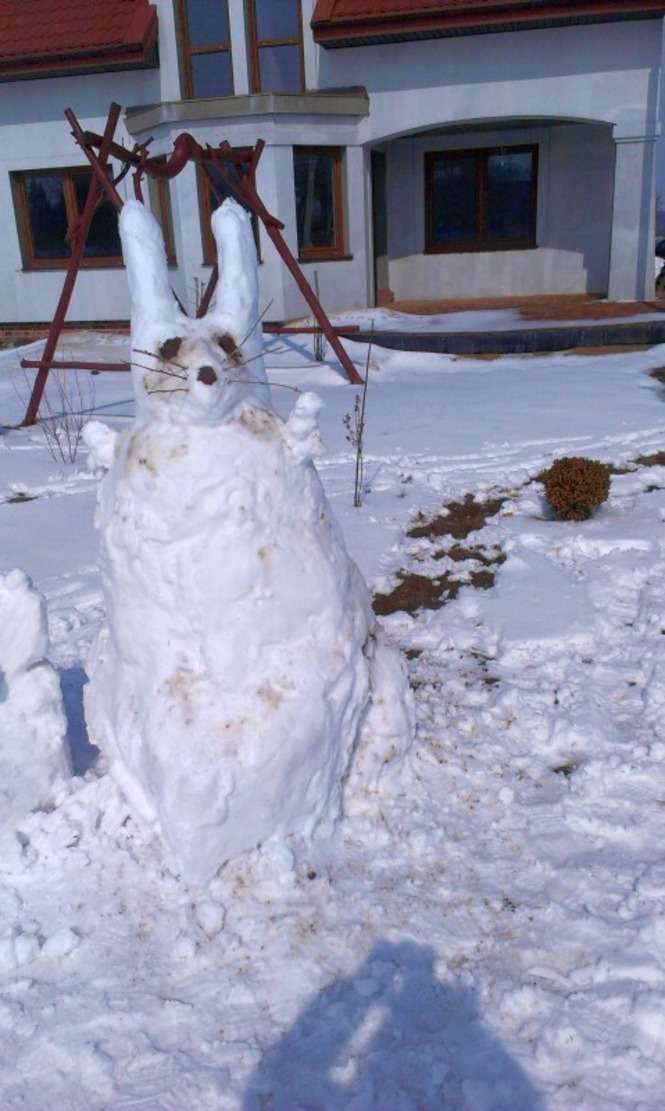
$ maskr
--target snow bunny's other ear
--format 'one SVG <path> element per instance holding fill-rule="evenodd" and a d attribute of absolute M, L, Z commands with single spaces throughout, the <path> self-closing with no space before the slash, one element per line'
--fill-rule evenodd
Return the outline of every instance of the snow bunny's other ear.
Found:
<path fill-rule="evenodd" d="M 130 291 L 133 328 L 137 328 L 181 318 L 181 314 L 170 286 L 162 232 L 156 220 L 140 201 L 129 199 L 122 207 L 119 219 L 119 226 Z"/>
<path fill-rule="evenodd" d="M 228 197 L 213 214 L 211 224 L 217 248 L 219 279 L 214 300 L 206 317 L 206 322 L 213 325 L 220 337 L 230 334 L 236 344 L 246 344 L 250 339 L 261 338 L 258 302 L 257 256 L 250 216 L 234 199 Z"/>

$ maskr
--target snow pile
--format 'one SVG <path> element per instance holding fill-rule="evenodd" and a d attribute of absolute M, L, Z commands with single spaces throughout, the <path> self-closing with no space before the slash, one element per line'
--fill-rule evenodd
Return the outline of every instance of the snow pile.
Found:
<path fill-rule="evenodd" d="M 345 813 L 354 816 L 370 811 L 373 798 L 390 789 L 394 778 L 398 780 L 405 768 L 403 758 L 409 749 L 415 730 L 415 711 L 403 656 L 383 639 L 380 633 L 371 642 L 370 702 L 360 735 L 344 794 Z"/>
<path fill-rule="evenodd" d="M 373 349 L 366 445 L 369 490 L 360 510 L 352 505 L 354 461 L 342 422 L 354 399 L 335 368 L 312 360 L 310 339 L 270 342 L 268 372 L 276 381 L 323 392 L 321 426 L 330 452 L 318 467 L 348 545 L 367 579 L 386 591 L 399 570 L 426 575 L 461 574 L 469 584 L 438 610 L 392 614 L 383 625 L 407 653 L 419 728 L 408 761 L 392 760 L 390 700 L 376 700 L 369 746 L 361 739 L 350 770 L 344 820 L 335 838 L 276 840 L 232 860 L 203 892 L 188 891 L 165 865 L 160 840 L 133 821 L 128 803 L 109 774 L 74 777 L 52 811 L 37 810 L 21 821 L 14 857 L 0 850 L 0 1067 L 3 1107 L 246 1109 L 264 1107 L 509 1109 L 513 1111 L 662 1111 L 665 1086 L 665 741 L 665 467 L 637 464 L 612 478 L 611 498 L 592 520 L 577 524 L 550 520 L 534 476 L 559 455 L 581 454 L 626 464 L 665 445 L 665 391 L 648 373 L 665 365 L 665 347 L 617 354 L 500 358 L 493 363 Z M 24 565 L 49 600 L 50 657 L 77 693 L 88 645 L 104 615 L 92 527 L 93 481 L 77 469 L 57 474 L 38 428 L 7 430 L 0 446 L 0 525 L 5 566 Z M 418 512 L 428 518 L 472 490 L 478 499 L 507 496 L 501 512 L 453 551 L 454 538 L 407 536 Z M 97 378 L 99 414 L 122 429 L 131 418 L 127 376 L 106 373 Z M 0 409 L 21 419 L 11 380 L 23 381 L 18 354 L 0 352 Z M 81 346 L 81 357 L 123 359 L 123 339 L 105 336 Z M 470 574 L 500 549 L 506 556 L 490 589 L 473 589 Z M 275 406 L 292 407 L 294 394 L 274 388 Z M 11 497 L 17 486 L 38 496 L 23 502 Z M 78 732 L 74 697 L 70 699 L 70 732 Z M 364 367 L 366 349 L 348 345 Z"/>
<path fill-rule="evenodd" d="M 141 818 L 159 829 L 174 853 L 181 872 L 195 884 L 207 881 L 223 861 L 273 837 L 329 828 L 340 811 L 341 787 L 369 703 L 372 617 L 367 589 L 347 553 L 311 459 L 318 447 L 318 397 L 303 393 L 285 422 L 272 410 L 262 362 L 255 252 L 249 218 L 235 202 L 227 201 L 212 219 L 223 273 L 216 299 L 204 321 L 191 320 L 178 311 L 170 291 L 160 232 L 153 218 L 136 201 L 124 205 L 121 230 L 132 296 L 132 358 L 137 407 L 137 422 L 119 436 L 95 421 L 84 433 L 95 465 L 108 471 L 101 482 L 97 523 L 102 535 L 102 567 L 108 624 L 101 630 L 92 653 L 85 711 L 91 739 L 110 757 L 111 770 Z M 373 685 L 377 702 L 400 704 L 406 685 L 400 668 L 385 666 L 386 647 Z M 399 691 L 383 690 L 397 681 Z"/>
<path fill-rule="evenodd" d="M 10 830 L 32 810 L 48 803 L 58 782 L 70 773 L 66 742 L 66 724 L 57 672 L 45 659 L 48 649 L 48 638 L 45 601 L 23 572 L 17 569 L 0 576 L 0 833 Z"/>

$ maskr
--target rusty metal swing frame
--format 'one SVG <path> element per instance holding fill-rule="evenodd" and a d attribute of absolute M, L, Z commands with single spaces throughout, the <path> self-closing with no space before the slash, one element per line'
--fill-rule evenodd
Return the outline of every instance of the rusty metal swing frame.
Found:
<path fill-rule="evenodd" d="M 148 157 L 148 143 L 135 145 L 132 151 L 113 140 L 122 109 L 117 103 L 111 103 L 103 135 L 83 130 L 73 110 L 69 108 L 64 112 L 75 141 L 88 159 L 93 172 L 84 207 L 77 222 L 67 230 L 71 253 L 63 286 L 41 358 L 37 360 L 23 359 L 20 366 L 38 371 L 22 424 L 26 426 L 36 424 L 49 372 L 53 369 L 84 369 L 92 371 L 130 371 L 129 363 L 58 360 L 54 358 L 80 268 L 91 222 L 99 205 L 106 197 L 119 212 L 124 202 L 117 188 L 120 180 L 133 169 L 134 194 L 138 200 L 143 201 L 141 182 L 144 176 L 171 180 L 191 161 L 201 166 L 217 199 L 222 199 L 210 170 L 213 166 L 234 196 L 251 212 L 260 219 L 268 235 L 293 278 L 351 383 L 361 385 L 362 379 L 340 340 L 338 330 L 334 328 L 282 235 L 284 225 L 265 208 L 256 188 L 256 169 L 265 145 L 260 138 L 254 147 L 231 147 L 226 140 L 216 147 L 202 146 L 188 133 L 182 133 L 175 139 L 172 154 L 167 158 Z M 217 283 L 218 271 L 215 263 L 197 311 L 199 319 L 208 311 Z M 112 156 L 122 162 L 123 169 L 115 180 L 111 174 L 108 159 Z M 314 328 L 276 328 L 277 333 L 316 331 Z M 345 327 L 344 332 L 356 331 L 354 327 Z"/>

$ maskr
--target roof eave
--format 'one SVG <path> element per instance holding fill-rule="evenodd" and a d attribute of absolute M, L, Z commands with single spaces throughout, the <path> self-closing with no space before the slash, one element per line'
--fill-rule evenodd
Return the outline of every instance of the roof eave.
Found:
<path fill-rule="evenodd" d="M 48 62 L 12 68 L 0 67 L 0 83 L 23 80 L 78 76 L 155 68 L 158 64 L 155 56 L 144 60 L 125 55 L 116 59 L 106 59 L 102 62 L 99 58 L 81 59 L 75 64 L 70 62 L 59 64 Z"/>
<path fill-rule="evenodd" d="M 493 4 L 475 4 L 471 1 L 465 11 L 457 9 L 443 13 L 394 17 L 368 17 L 349 19 L 319 19 L 311 21 L 315 42 L 326 48 L 338 48 L 501 31 L 560 26 L 578 23 L 603 22 L 663 17 L 665 10 L 665 0 L 588 0 L 584 4 L 548 2 L 528 5 L 523 2 L 511 3 L 501 0 Z"/>
<path fill-rule="evenodd" d="M 135 15 L 128 29 L 124 42 L 68 50 L 60 54 L 28 54 L 0 57 L 0 81 L 18 80 L 33 77 L 71 76 L 85 73 L 147 68 L 157 65 L 157 11 L 153 4 L 146 9 L 139 10 L 140 19 Z"/>

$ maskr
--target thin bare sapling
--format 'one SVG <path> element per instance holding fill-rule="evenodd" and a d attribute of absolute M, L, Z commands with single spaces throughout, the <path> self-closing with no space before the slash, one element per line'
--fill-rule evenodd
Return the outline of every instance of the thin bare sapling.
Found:
<path fill-rule="evenodd" d="M 364 482 L 364 439 L 366 419 L 366 402 L 372 345 L 371 339 L 367 351 L 364 380 L 362 392 L 356 395 L 353 412 L 345 415 L 342 420 L 346 430 L 346 439 L 355 449 L 354 491 L 353 504 L 358 509 L 362 504 L 365 491 Z"/>

